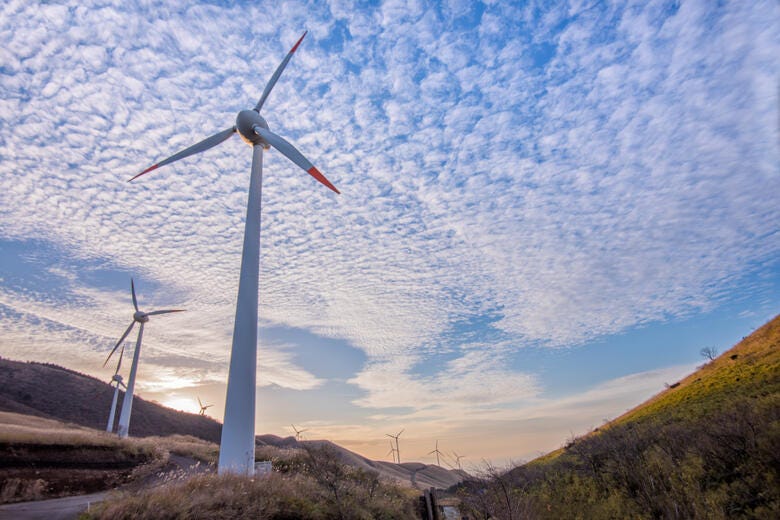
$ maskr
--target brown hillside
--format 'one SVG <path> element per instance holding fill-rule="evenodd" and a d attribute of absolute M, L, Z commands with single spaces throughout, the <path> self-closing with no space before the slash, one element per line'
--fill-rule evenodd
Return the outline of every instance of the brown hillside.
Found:
<path fill-rule="evenodd" d="M 59 420 L 100 430 L 105 429 L 114 389 L 98 379 L 56 365 L 16 361 L 0 358 L 0 411 L 12 412 Z M 130 435 L 138 437 L 175 435 L 173 434 L 189 435 L 213 442 L 219 442 L 222 425 L 208 417 L 173 410 L 158 404 L 147 401 L 137 395 L 134 399 Z M 120 391 L 120 404 L 124 393 Z"/>

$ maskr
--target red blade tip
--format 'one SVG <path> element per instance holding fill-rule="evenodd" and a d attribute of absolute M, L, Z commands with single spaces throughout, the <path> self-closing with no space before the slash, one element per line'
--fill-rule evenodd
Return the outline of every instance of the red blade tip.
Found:
<path fill-rule="evenodd" d="M 306 35 L 308 31 L 305 31 L 298 41 L 297 42 L 293 47 L 290 52 L 290 54 L 294 53 L 297 49 L 300 44 Z"/>
<path fill-rule="evenodd" d="M 155 164 L 128 180 L 128 182 L 130 182 L 143 175 L 158 168 L 160 164 Z"/>
<path fill-rule="evenodd" d="M 336 193 L 340 195 L 340 191 L 328 181 L 322 173 L 318 171 L 316 167 L 312 166 L 307 172 L 316 179 L 324 185 Z"/>

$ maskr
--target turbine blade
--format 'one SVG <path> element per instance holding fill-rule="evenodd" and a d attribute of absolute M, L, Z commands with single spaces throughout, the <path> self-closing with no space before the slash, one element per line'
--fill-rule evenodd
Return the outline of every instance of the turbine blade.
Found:
<path fill-rule="evenodd" d="M 105 367 L 108 362 L 110 358 L 117 349 L 122 343 L 129 334 L 134 326 L 136 321 L 133 321 L 123 334 L 106 359 L 103 366 Z"/>
<path fill-rule="evenodd" d="M 134 282 L 132 277 L 131 280 L 131 291 L 133 304 L 136 311 L 140 310 L 138 308 L 136 295 L 134 287 Z"/>
<path fill-rule="evenodd" d="M 232 127 L 211 136 L 192 146 L 175 154 L 172 156 L 158 163 L 153 165 L 131 178 L 128 183 L 143 175 L 160 167 L 195 154 L 205 151 L 221 143 L 233 135 L 236 131 L 236 127 Z"/>
<path fill-rule="evenodd" d="M 171 310 L 159 310 L 146 313 L 147 316 L 166 314 L 168 313 L 183 312 L 186 310 L 182 309 L 173 309 Z"/>
<path fill-rule="evenodd" d="M 120 348 L 120 354 L 117 366 L 114 375 L 116 376 L 119 372 L 121 365 L 121 364 L 123 357 L 124 350 L 125 348 L 123 343 L 121 350 Z"/>
<path fill-rule="evenodd" d="M 259 127 L 255 127 L 255 132 L 294 163 L 304 170 L 321 183 L 339 195 L 340 191 L 333 186 L 322 173 L 320 173 L 314 165 L 309 161 L 291 144 L 283 138 L 267 129 Z"/>
<path fill-rule="evenodd" d="M 263 105 L 274 86 L 293 55 L 308 32 L 306 30 L 297 42 L 288 53 L 278 67 L 267 84 L 259 100 L 254 109 L 255 111 L 259 113 Z"/>

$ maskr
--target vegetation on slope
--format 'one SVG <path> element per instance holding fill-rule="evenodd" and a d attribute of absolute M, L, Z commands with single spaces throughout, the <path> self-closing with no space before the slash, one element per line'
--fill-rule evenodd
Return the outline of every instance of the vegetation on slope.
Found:
<path fill-rule="evenodd" d="M 4 412 L 0 412 L 0 503 L 33 500 L 98 491 L 141 480 L 166 466 L 171 454 L 181 455 L 207 464 L 215 462 L 217 451 L 215 444 L 188 436 L 154 437 L 121 439 L 112 434 L 32 416 Z"/>
<path fill-rule="evenodd" d="M 460 489 L 464 507 L 478 518 L 514 519 L 532 518 L 780 518 L 780 315 L 718 358 L 641 406 L 592 433 L 573 440 L 557 453 L 508 472 L 489 471 L 481 480 L 469 482 Z"/>
<path fill-rule="evenodd" d="M 83 517 L 95 519 L 134 519 L 189 518 L 227 519 L 240 518 L 273 519 L 305 518 L 310 519 L 362 519 L 367 518 L 392 519 L 416 518 L 417 493 L 381 480 L 375 472 L 369 472 L 341 463 L 336 451 L 326 445 L 295 450 L 292 457 L 275 458 L 273 473 L 250 479 L 245 477 L 208 475 L 198 476 L 182 482 L 172 482 L 157 488 L 137 493 L 125 493 L 94 508 Z"/>

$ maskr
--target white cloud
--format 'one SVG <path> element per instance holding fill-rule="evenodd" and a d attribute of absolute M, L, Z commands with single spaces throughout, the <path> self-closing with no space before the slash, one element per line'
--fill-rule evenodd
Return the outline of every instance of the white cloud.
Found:
<path fill-rule="evenodd" d="M 565 22 L 556 7 L 538 19 L 502 3 L 486 7 L 475 30 L 452 23 L 456 11 L 434 12 L 419 2 L 386 3 L 378 10 L 361 10 L 347 2 L 332 2 L 304 19 L 293 4 L 275 14 L 251 5 L 160 10 L 123 3 L 94 10 L 88 5 L 8 4 L 0 15 L 0 122 L 0 237 L 52 242 L 77 260 L 98 260 L 157 281 L 191 312 L 153 330 L 158 351 L 214 362 L 203 378 L 218 380 L 225 372 L 237 278 L 250 154 L 238 139 L 128 185 L 125 180 L 150 164 L 233 123 L 236 110 L 253 105 L 271 73 L 305 26 L 314 27 L 270 97 L 264 114 L 272 128 L 297 145 L 344 193 L 333 196 L 273 150 L 266 155 L 262 242 L 260 314 L 264 323 L 307 329 L 324 336 L 344 338 L 368 354 L 369 362 L 352 381 L 369 392 L 362 405 L 407 407 L 411 399 L 439 392 L 460 403 L 479 397 L 494 403 L 537 394 L 537 383 L 531 375 L 513 373 L 475 352 L 416 381 L 411 371 L 453 322 L 499 308 L 503 318 L 494 325 L 518 344 L 569 345 L 652 321 L 672 319 L 715 307 L 725 291 L 778 256 L 777 69 L 777 8 L 772 2 L 714 4 L 689 1 L 672 14 L 655 2 L 627 8 L 573 7 L 578 16 Z M 71 283 L 70 291 L 81 299 L 70 305 L 5 287 L 1 302 L 11 313 L 25 316 L 27 330 L 2 322 L 3 352 L 18 352 L 22 341 L 43 342 L 51 321 L 81 330 L 93 347 L 123 330 L 128 297 Z M 277 373 L 268 381 L 307 389 L 320 382 L 278 352 Z M 546 67 L 533 67 L 533 46 L 544 40 L 557 48 Z M 324 43 L 339 25 L 347 26 L 340 53 L 329 52 Z M 68 331 L 45 351 L 60 354 L 79 344 Z M 496 381 L 514 380 L 506 386 L 487 385 L 477 377 L 485 372 Z M 402 397 L 391 392 L 393 380 L 405 382 Z"/>

